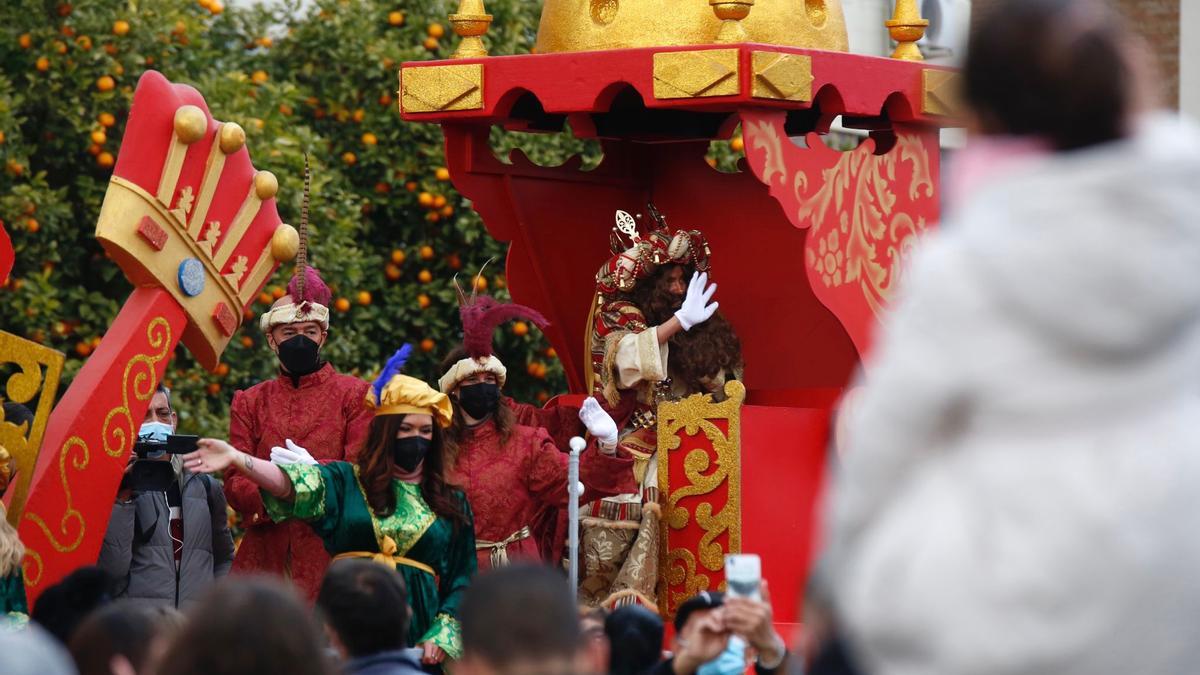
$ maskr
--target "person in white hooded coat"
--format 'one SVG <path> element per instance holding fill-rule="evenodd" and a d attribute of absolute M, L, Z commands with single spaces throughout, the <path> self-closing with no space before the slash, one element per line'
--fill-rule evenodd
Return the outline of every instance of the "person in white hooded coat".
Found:
<path fill-rule="evenodd" d="M 866 366 L 864 385 L 844 405 L 844 433 L 831 500 L 828 549 L 821 568 L 841 625 L 871 675 L 1148 674 L 1196 672 L 1200 661 L 1200 440 L 1200 139 L 1192 126 L 1164 115 L 1142 115 L 1136 90 L 1140 69 L 1115 17 L 1087 0 L 1015 0 L 979 23 L 965 73 L 968 100 L 985 135 L 980 153 L 1011 161 L 986 161 L 991 173 L 920 248 Z M 1016 98 L 1048 111 L 1044 119 L 1026 119 Z"/>

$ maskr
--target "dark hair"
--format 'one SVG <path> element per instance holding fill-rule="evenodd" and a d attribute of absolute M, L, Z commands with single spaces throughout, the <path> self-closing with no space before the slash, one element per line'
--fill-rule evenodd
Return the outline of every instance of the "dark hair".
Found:
<path fill-rule="evenodd" d="M 700 593 L 686 600 L 677 608 L 674 620 L 674 626 L 676 634 L 682 633 L 684 627 L 693 612 L 700 610 L 710 610 L 722 606 L 724 602 L 724 595 L 720 592 L 701 591 Z"/>
<path fill-rule="evenodd" d="M 365 560 L 342 560 L 332 564 L 323 579 L 316 602 L 321 614 L 337 635 L 351 657 L 356 658 L 405 647 L 409 618 L 406 589 L 402 577 L 394 568 Z"/>
<path fill-rule="evenodd" d="M 1138 77 L 1132 60 L 1134 39 L 1115 11 L 1094 0 L 1010 0 L 994 3 L 973 25 L 965 66 L 965 99 L 978 117 L 985 133 L 1043 137 L 1059 150 L 1077 149 L 1125 137 L 1137 102 Z"/>
<path fill-rule="evenodd" d="M 155 642 L 170 639 L 180 628 L 180 621 L 175 611 L 122 602 L 108 605 L 88 616 L 79 626 L 70 640 L 69 650 L 81 675 L 110 675 L 110 665 L 114 656 L 120 655 L 126 658 L 136 672 L 142 672 L 147 668 Z M 175 619 L 169 613 L 175 613 Z"/>
<path fill-rule="evenodd" d="M 168 408 L 174 412 L 173 405 L 171 401 L 171 393 L 170 389 L 160 382 L 156 387 L 155 394 L 159 393 L 163 394 L 167 401 Z"/>
<path fill-rule="evenodd" d="M 289 588 L 274 579 L 225 578 L 216 584 L 190 615 L 188 624 L 171 644 L 158 671 L 175 675 L 329 675 L 333 672 L 323 652 L 323 636 L 308 610 Z"/>
<path fill-rule="evenodd" d="M 358 459 L 359 475 L 369 505 L 375 516 L 384 517 L 392 515 L 396 508 L 396 496 L 392 483 L 395 465 L 390 447 L 407 415 L 377 415 L 369 425 L 368 436 Z M 456 527 L 469 525 L 467 519 L 453 488 L 446 483 L 445 476 L 446 434 L 435 421 L 431 446 L 424 460 L 421 483 L 422 497 L 434 513 L 451 521 Z"/>
<path fill-rule="evenodd" d="M 640 675 L 650 670 L 661 658 L 664 635 L 664 625 L 662 619 L 654 612 L 639 605 L 630 605 L 616 609 L 605 621 L 605 633 L 609 639 L 611 650 L 609 670 L 610 675 Z"/>
<path fill-rule="evenodd" d="M 94 610 L 112 601 L 114 580 L 98 567 L 90 566 L 77 569 L 57 584 L 46 589 L 38 598 L 31 614 L 31 619 L 39 624 L 63 644 L 68 644 L 77 628 L 84 618 Z"/>
<path fill-rule="evenodd" d="M 558 658 L 573 658 L 581 640 L 577 609 L 566 581 L 562 574 L 548 567 L 519 564 L 507 567 L 493 569 L 479 575 L 465 593 L 460 608 L 464 652 L 478 657 L 497 668 L 504 668 L 516 662 Z"/>
<path fill-rule="evenodd" d="M 457 458 L 460 443 L 463 441 L 467 426 L 462 410 L 462 406 L 454 404 L 452 422 L 447 435 L 448 464 L 452 465 Z M 510 407 L 501 402 L 491 420 L 495 425 L 502 445 L 510 440 L 513 430 L 517 424 L 516 414 Z M 446 372 L 457 362 L 468 357 L 465 347 L 460 344 L 450 351 L 443 360 L 441 366 L 441 372 Z"/>
<path fill-rule="evenodd" d="M 637 282 L 633 289 L 627 293 L 620 294 L 619 298 L 632 303 L 642 312 L 648 326 L 656 326 L 668 321 L 679 308 L 682 297 L 671 294 L 668 289 L 671 282 L 669 278 L 676 269 L 682 268 L 682 277 L 686 285 L 695 270 L 691 266 L 674 263 L 668 263 L 659 266 L 645 278 Z"/>

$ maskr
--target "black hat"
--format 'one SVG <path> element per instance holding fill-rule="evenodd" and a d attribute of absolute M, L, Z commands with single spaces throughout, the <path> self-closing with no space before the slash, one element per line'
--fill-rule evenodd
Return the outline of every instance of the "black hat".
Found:
<path fill-rule="evenodd" d="M 681 632 L 691 613 L 698 610 L 708 610 L 717 608 L 723 605 L 724 595 L 720 592 L 702 591 L 698 594 L 690 598 L 679 606 L 674 621 L 675 630 L 677 634 Z"/>

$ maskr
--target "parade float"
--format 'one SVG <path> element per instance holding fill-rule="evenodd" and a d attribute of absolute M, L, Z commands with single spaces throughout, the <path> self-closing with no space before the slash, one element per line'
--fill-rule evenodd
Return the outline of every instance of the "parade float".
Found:
<path fill-rule="evenodd" d="M 493 237 L 511 243 L 506 268 L 512 297 L 549 317 L 548 336 L 563 361 L 573 394 L 591 392 L 590 321 L 598 269 L 608 256 L 613 213 L 654 203 L 675 227 L 700 230 L 707 238 L 721 309 L 740 335 L 745 363 L 744 381 L 726 384 L 724 402 L 701 395 L 658 405 L 659 484 L 663 514 L 657 603 L 666 616 L 697 590 L 722 588 L 725 553 L 759 553 L 781 623 L 791 622 L 816 542 L 816 506 L 825 469 L 832 411 L 870 345 L 872 328 L 899 282 L 904 254 L 938 217 L 939 128 L 950 124 L 955 74 L 923 63 L 917 43 L 926 26 L 913 1 L 899 2 L 887 28 L 898 46 L 890 59 L 850 54 L 839 0 L 545 0 L 535 54 L 492 56 L 485 49 L 490 18 L 482 0 L 463 0 L 449 20 L 462 42 L 451 60 L 403 64 L 400 74 L 400 113 L 408 121 L 442 126 L 447 164 L 457 190 L 470 199 Z M 568 128 L 579 138 L 599 139 L 605 157 L 597 167 L 584 171 L 578 157 L 554 167 L 536 165 L 519 151 L 497 158 L 487 139 L 496 125 L 511 132 L 552 133 Z M 740 124 L 746 152 L 738 173 L 720 173 L 704 161 L 710 141 L 730 138 Z M 820 140 L 838 117 L 843 128 L 865 131 L 868 138 L 848 152 L 831 149 Z"/>
<path fill-rule="evenodd" d="M 464 0 L 449 20 L 461 41 L 453 59 L 404 64 L 400 69 L 399 111 L 407 121 L 441 125 L 449 174 L 495 238 L 511 244 L 505 271 L 513 299 L 548 316 L 547 334 L 562 361 L 574 398 L 590 393 L 589 314 L 595 300 L 595 271 L 608 255 L 613 213 L 655 203 L 675 227 L 701 230 L 708 240 L 721 307 L 741 338 L 746 367 L 744 379 L 727 385 L 723 402 L 697 396 L 659 406 L 657 416 L 663 525 L 657 603 L 667 616 L 690 593 L 722 587 L 725 553 L 760 553 L 781 623 L 791 621 L 815 544 L 816 508 L 824 472 L 833 410 L 870 345 L 872 327 L 894 294 L 905 252 L 938 215 L 939 128 L 951 122 L 954 73 L 922 63 L 917 45 L 925 25 L 911 0 L 901 0 L 887 28 L 898 44 L 892 59 L 850 55 L 838 0 L 672 0 L 669 12 L 649 0 L 545 0 L 535 54 L 492 56 L 485 51 L 489 18 L 482 0 Z M 213 369 L 256 295 L 280 263 L 295 256 L 300 238 L 276 213 L 274 175 L 254 169 L 241 127 L 218 121 L 199 93 L 150 71 L 141 78 L 95 234 L 135 288 L 99 345 L 55 406 L 63 354 L 0 332 L 0 360 L 19 369 L 6 383 L 5 400 L 33 405 L 34 420 L 23 435 L 0 423 L 0 442 L 12 455 L 14 484 L 5 496 L 9 517 L 29 550 L 24 567 L 30 600 L 77 566 L 94 563 L 138 425 L 178 343 Z M 554 167 L 536 165 L 519 152 L 497 158 L 488 141 L 493 126 L 517 133 L 570 132 L 601 143 L 604 161 L 589 171 L 576 159 Z M 746 152 L 737 173 L 721 173 L 704 161 L 710 142 L 732 137 L 740 126 Z M 836 120 L 867 137 L 855 148 L 842 152 L 822 142 Z M 0 278 L 12 250 L 0 235 Z"/>

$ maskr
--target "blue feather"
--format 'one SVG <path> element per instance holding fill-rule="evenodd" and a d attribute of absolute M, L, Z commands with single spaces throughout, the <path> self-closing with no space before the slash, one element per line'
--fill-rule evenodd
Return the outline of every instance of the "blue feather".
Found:
<path fill-rule="evenodd" d="M 377 404 L 382 403 L 382 390 L 394 375 L 399 374 L 412 352 L 412 346 L 409 344 L 404 344 L 401 348 L 397 350 L 387 362 L 381 374 L 375 381 L 373 385 Z"/>

